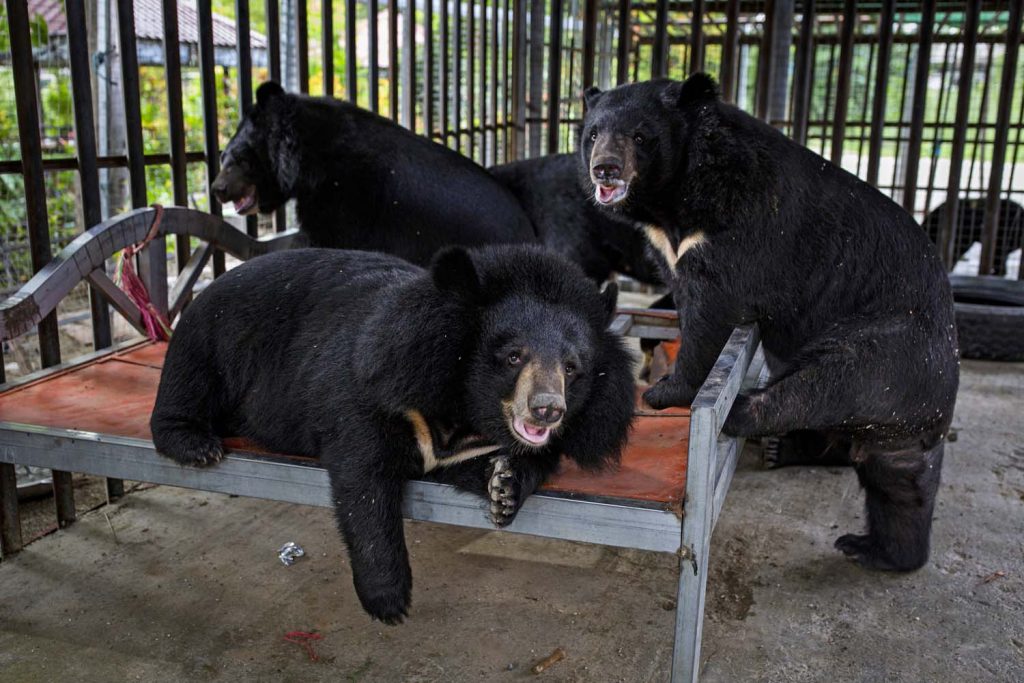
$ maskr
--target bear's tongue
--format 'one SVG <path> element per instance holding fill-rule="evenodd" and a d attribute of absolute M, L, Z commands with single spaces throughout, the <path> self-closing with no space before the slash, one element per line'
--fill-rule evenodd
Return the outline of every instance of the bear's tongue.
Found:
<path fill-rule="evenodd" d="M 255 192 L 251 192 L 251 193 L 233 202 L 234 208 L 237 214 L 241 215 L 253 208 L 256 200 L 255 196 Z"/>
<path fill-rule="evenodd" d="M 600 203 L 607 204 L 617 201 L 625 192 L 625 186 L 621 184 L 613 185 L 597 185 L 597 198 Z"/>
<path fill-rule="evenodd" d="M 550 429 L 543 427 L 537 427 L 529 424 L 520 418 L 516 418 L 513 425 L 517 433 L 527 441 L 533 444 L 538 445 L 545 443 L 548 439 L 550 433 Z"/>

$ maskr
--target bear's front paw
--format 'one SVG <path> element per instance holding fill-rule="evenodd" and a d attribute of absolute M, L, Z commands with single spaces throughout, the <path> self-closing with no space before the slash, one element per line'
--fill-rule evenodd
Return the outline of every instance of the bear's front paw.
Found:
<path fill-rule="evenodd" d="M 869 534 L 847 534 L 838 538 L 835 543 L 835 547 L 863 567 L 870 569 L 885 571 L 906 571 L 918 568 L 921 565 L 902 567 L 893 562 L 883 551 Z"/>
<path fill-rule="evenodd" d="M 490 514 L 492 522 L 497 526 L 502 527 L 508 525 L 514 518 L 518 511 L 520 503 L 518 485 L 515 479 L 510 458 L 504 455 L 491 457 L 492 471 L 488 484 L 488 498 L 490 502 Z"/>
<path fill-rule="evenodd" d="M 408 615 L 408 611 L 411 604 L 411 573 L 407 573 L 405 577 L 393 583 L 388 584 L 380 583 L 369 586 L 357 586 L 357 593 L 363 608 L 371 618 L 378 620 L 388 625 L 400 625 Z"/>
<path fill-rule="evenodd" d="M 683 380 L 679 379 L 674 375 L 669 375 L 660 380 L 642 395 L 648 405 L 657 410 L 673 407 L 689 406 L 695 397 L 697 392 L 693 389 Z"/>
<path fill-rule="evenodd" d="M 722 428 L 723 433 L 732 437 L 751 437 L 757 435 L 757 419 L 754 413 L 754 403 L 748 396 L 738 395 Z"/>
<path fill-rule="evenodd" d="M 186 431 L 179 431 L 171 436 L 163 435 L 158 439 L 157 452 L 163 456 L 168 457 L 182 465 L 201 467 L 211 466 L 217 464 L 223 459 L 224 451 L 221 441 L 216 436 Z"/>

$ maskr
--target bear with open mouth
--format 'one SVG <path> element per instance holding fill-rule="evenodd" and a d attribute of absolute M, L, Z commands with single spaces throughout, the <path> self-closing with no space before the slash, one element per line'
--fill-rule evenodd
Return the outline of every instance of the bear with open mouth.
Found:
<path fill-rule="evenodd" d="M 494 523 L 509 524 L 524 499 L 557 469 L 561 454 L 588 469 L 615 463 L 625 442 L 635 406 L 632 361 L 620 338 L 608 331 L 617 291 L 611 284 L 601 293 L 576 265 L 539 247 L 522 245 L 470 250 L 454 248 L 440 252 L 427 270 L 380 253 L 314 249 L 294 250 L 257 258 L 219 277 L 186 309 L 170 342 L 151 423 L 156 451 L 185 465 L 213 465 L 223 457 L 222 437 L 243 436 L 274 452 L 318 457 L 328 469 L 339 527 L 349 551 L 357 595 L 368 614 L 387 623 L 400 622 L 410 606 L 412 579 L 403 533 L 401 509 L 404 482 L 425 475 L 488 498 Z"/>

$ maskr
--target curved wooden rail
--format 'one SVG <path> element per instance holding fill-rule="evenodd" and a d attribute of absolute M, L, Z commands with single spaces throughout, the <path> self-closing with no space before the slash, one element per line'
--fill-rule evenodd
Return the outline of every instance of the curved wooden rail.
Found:
<path fill-rule="evenodd" d="M 97 288 L 111 304 L 137 328 L 141 326 L 141 315 L 133 303 L 106 275 L 105 262 L 120 250 L 143 241 L 147 237 L 157 213 L 156 208 L 141 208 L 119 215 L 95 226 L 76 238 L 14 294 L 0 304 L 0 340 L 12 339 L 30 330 L 47 315 L 83 280 L 87 280 Z M 183 268 L 172 291 L 170 310 L 171 318 L 178 313 L 214 249 L 220 249 L 243 261 L 267 253 L 302 245 L 305 239 L 295 230 L 277 234 L 265 239 L 254 239 L 214 215 L 182 207 L 165 207 L 156 236 L 185 235 L 198 238 L 208 244 L 197 249 L 189 263 Z M 166 287 L 166 282 L 156 282 L 156 287 Z"/>

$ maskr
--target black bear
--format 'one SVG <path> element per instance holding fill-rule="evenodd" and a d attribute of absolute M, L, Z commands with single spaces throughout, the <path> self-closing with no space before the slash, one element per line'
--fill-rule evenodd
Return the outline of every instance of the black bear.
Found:
<path fill-rule="evenodd" d="M 448 245 L 478 246 L 483 244 L 537 242 L 533 226 L 513 195 L 470 159 L 375 114 L 338 99 L 287 94 L 278 84 L 269 81 L 257 88 L 256 101 L 222 154 L 222 169 L 210 187 L 221 203 L 233 202 L 238 214 L 268 213 L 294 197 L 298 221 L 312 246 L 384 251 L 422 265 L 427 263 L 436 251 Z"/>
<path fill-rule="evenodd" d="M 993 269 L 989 274 L 1005 276 L 1007 272 L 1009 255 L 1020 247 L 1024 238 L 1024 207 L 1017 203 L 1007 199 L 1000 199 L 998 203 L 998 216 L 997 231 L 994 242 Z M 984 228 L 987 217 L 987 203 L 985 199 L 971 199 L 965 198 L 957 203 L 957 215 L 953 225 L 956 237 L 955 254 L 959 260 L 975 242 L 980 242 L 985 238 Z M 935 245 L 940 245 L 942 228 L 949 215 L 951 207 L 946 201 L 928 213 L 921 225 Z"/>
<path fill-rule="evenodd" d="M 645 239 L 632 222 L 618 215 L 602 211 L 595 205 L 591 193 L 580 186 L 578 154 L 553 154 L 537 158 L 517 161 L 492 167 L 488 170 L 517 198 L 532 222 L 541 242 L 581 265 L 588 276 L 599 282 L 606 281 L 613 272 L 622 273 L 646 284 L 662 284 L 656 264 L 647 257 Z"/>
<path fill-rule="evenodd" d="M 491 515 L 497 525 L 510 522 L 524 499 L 557 468 L 560 453 L 591 469 L 616 461 L 628 433 L 635 401 L 631 359 L 620 339 L 608 331 L 617 289 L 611 283 L 602 295 L 577 266 L 536 246 L 519 245 L 469 251 L 453 247 L 438 254 L 428 271 L 385 254 L 329 249 L 300 249 L 257 258 L 216 279 L 185 311 L 169 345 L 150 427 L 157 452 L 186 465 L 211 465 L 222 459 L 224 435 L 244 436 L 273 451 L 318 457 L 328 469 L 339 528 L 349 550 L 356 591 L 366 612 L 387 623 L 400 623 L 411 601 L 411 575 L 403 533 L 401 507 L 404 481 L 426 474 L 491 499 Z"/>
<path fill-rule="evenodd" d="M 661 80 L 587 92 L 581 153 L 597 203 L 641 222 L 678 305 L 683 342 L 673 374 L 647 391 L 644 398 L 656 408 L 690 403 L 735 325 L 758 323 L 772 378 L 768 386 L 737 398 L 723 431 L 736 436 L 777 436 L 776 449 L 791 456 L 807 457 L 842 452 L 855 466 L 867 500 L 867 534 L 840 536 L 835 546 L 868 568 L 914 570 L 927 560 L 932 514 L 947 430 L 951 420 L 958 383 L 958 350 L 950 288 L 943 265 L 926 235 L 905 211 L 872 187 L 719 98 L 714 81 L 700 73 L 683 83 Z"/>

